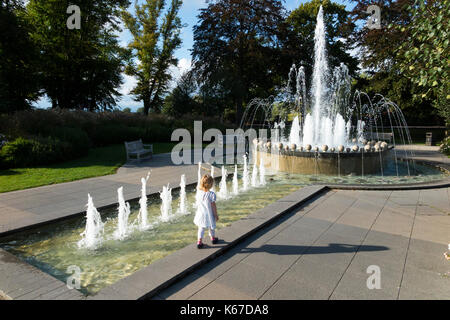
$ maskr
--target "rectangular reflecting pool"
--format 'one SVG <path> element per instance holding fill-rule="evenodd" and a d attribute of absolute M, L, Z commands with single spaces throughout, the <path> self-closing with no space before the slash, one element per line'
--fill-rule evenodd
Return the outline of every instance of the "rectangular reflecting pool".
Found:
<path fill-rule="evenodd" d="M 197 229 L 193 222 L 195 211 L 193 207 L 195 200 L 195 188 L 190 188 L 186 191 L 190 214 L 176 215 L 179 202 L 178 192 L 173 192 L 172 210 L 174 214 L 169 222 L 160 221 L 161 211 L 161 201 L 158 195 L 149 197 L 148 206 L 148 217 L 151 227 L 144 231 L 139 230 L 137 222 L 139 207 L 137 202 L 131 203 L 131 213 L 129 219 L 130 234 L 123 240 L 116 240 L 113 235 L 117 227 L 117 209 L 102 210 L 102 219 L 105 224 L 103 243 L 96 250 L 79 249 L 77 244 L 85 227 L 86 219 L 82 217 L 48 225 L 34 230 L 19 233 L 0 239 L 0 247 L 30 264 L 64 282 L 74 272 L 67 268 L 77 266 L 81 271 L 81 292 L 87 295 L 91 295 L 146 266 L 196 241 Z M 220 219 L 217 224 L 218 230 L 217 234 L 220 238 L 220 229 L 278 200 L 300 188 L 302 186 L 285 179 L 279 179 L 275 177 L 268 177 L 268 182 L 266 186 L 251 189 L 227 200 L 218 200 L 217 206 Z M 228 181 L 228 191 L 232 190 L 232 182 Z M 219 188 L 216 182 L 215 190 Z"/>

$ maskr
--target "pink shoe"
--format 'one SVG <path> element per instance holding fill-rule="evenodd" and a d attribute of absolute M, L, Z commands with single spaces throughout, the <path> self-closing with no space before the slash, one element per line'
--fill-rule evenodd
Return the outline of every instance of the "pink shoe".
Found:
<path fill-rule="evenodd" d="M 200 249 L 202 249 L 204 245 L 203 244 L 202 240 L 198 240 L 197 244 L 197 248 Z"/>
<path fill-rule="evenodd" d="M 212 244 L 217 244 L 219 240 L 217 237 L 213 237 L 211 238 Z"/>

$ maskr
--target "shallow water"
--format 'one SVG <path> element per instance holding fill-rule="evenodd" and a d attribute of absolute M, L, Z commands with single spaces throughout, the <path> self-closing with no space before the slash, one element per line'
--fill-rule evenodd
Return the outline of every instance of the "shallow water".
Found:
<path fill-rule="evenodd" d="M 117 226 L 117 210 L 103 210 L 102 217 L 105 224 L 105 240 L 97 250 L 78 249 L 77 242 L 81 239 L 80 234 L 84 231 L 85 219 L 79 218 L 11 236 L 0 240 L 0 246 L 20 258 L 59 279 L 65 281 L 71 273 L 67 273 L 68 266 L 78 266 L 81 270 L 81 291 L 86 294 L 94 294 L 104 287 L 113 283 L 189 244 L 196 241 L 196 227 L 192 222 L 195 210 L 192 206 L 195 201 L 195 189 L 187 190 L 190 215 L 174 215 L 169 222 L 160 222 L 160 209 L 161 201 L 158 196 L 149 197 L 148 215 L 151 228 L 142 232 L 138 228 L 137 218 L 139 207 L 137 202 L 131 204 L 131 212 L 129 220 L 132 225 L 130 234 L 123 241 L 113 240 L 113 234 Z M 251 189 L 227 200 L 219 200 L 217 204 L 220 220 L 217 224 L 220 238 L 220 229 L 276 201 L 302 187 L 307 185 L 321 183 L 360 184 L 389 184 L 425 182 L 439 180 L 447 176 L 432 167 L 416 165 L 417 175 L 406 178 L 407 167 L 402 164 L 398 177 L 395 168 L 386 168 L 384 177 L 376 176 L 348 176 L 340 177 L 305 175 L 281 173 L 273 174 L 267 173 L 267 186 Z M 174 200 L 172 204 L 173 212 L 176 212 L 179 204 L 178 192 L 173 192 Z M 240 188 L 242 188 L 242 177 L 240 174 L 239 179 Z M 227 190 L 232 190 L 231 179 Z M 229 172 L 235 169 L 231 166 Z M 238 172 L 242 174 L 242 167 Z"/>
<path fill-rule="evenodd" d="M 195 209 L 191 208 L 195 198 L 194 189 L 187 192 L 190 209 L 190 215 L 175 215 L 170 222 L 164 223 L 159 220 L 161 201 L 153 196 L 149 200 L 149 222 L 154 225 L 147 231 L 140 231 L 135 223 L 139 209 L 136 204 L 132 205 L 132 212 L 128 221 L 134 223 L 133 230 L 124 241 L 113 240 L 113 234 L 117 225 L 117 214 L 115 209 L 103 214 L 103 221 L 106 221 L 105 230 L 106 239 L 97 250 L 78 249 L 77 242 L 81 239 L 80 234 L 84 231 L 85 219 L 80 218 L 69 222 L 54 224 L 46 227 L 40 228 L 35 233 L 22 233 L 6 239 L 0 240 L 0 247 L 14 254 L 34 266 L 65 282 L 69 275 L 66 271 L 69 266 L 78 266 L 81 270 L 81 291 L 86 294 L 92 294 L 97 292 L 102 288 L 119 280 L 187 245 L 196 241 L 197 228 L 193 223 Z M 268 187 L 257 188 L 228 200 L 218 201 L 217 206 L 220 219 L 217 225 L 219 238 L 221 228 L 229 225 L 234 221 L 238 220 L 297 190 L 300 186 L 287 183 L 282 180 L 276 180 Z M 178 193 L 173 203 L 173 213 L 178 206 Z"/>

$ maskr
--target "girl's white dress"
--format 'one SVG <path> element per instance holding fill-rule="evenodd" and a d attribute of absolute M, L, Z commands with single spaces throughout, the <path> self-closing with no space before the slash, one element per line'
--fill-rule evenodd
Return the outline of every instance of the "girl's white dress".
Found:
<path fill-rule="evenodd" d="M 197 207 L 196 214 L 194 219 L 194 223 L 199 227 L 203 228 L 216 229 L 216 223 L 213 212 L 211 204 L 212 202 L 216 202 L 216 194 L 211 191 L 206 192 L 201 190 L 199 190 L 197 194 Z"/>

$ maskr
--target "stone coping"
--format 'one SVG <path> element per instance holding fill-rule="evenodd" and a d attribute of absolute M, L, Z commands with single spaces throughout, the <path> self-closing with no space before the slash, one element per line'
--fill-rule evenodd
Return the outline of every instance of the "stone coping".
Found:
<path fill-rule="evenodd" d="M 53 300 L 57 299 L 72 300 L 78 300 L 86 298 L 83 294 L 77 290 L 70 290 L 65 283 L 55 278 L 33 266 L 21 260 L 17 257 L 0 248 L 0 300 L 32 300 L 36 299 L 45 300 Z"/>
<path fill-rule="evenodd" d="M 380 157 L 380 153 L 384 157 L 389 154 L 390 151 L 394 148 L 390 146 L 389 148 L 378 151 L 365 151 L 361 152 L 359 149 L 357 152 L 352 151 L 348 152 L 347 151 L 341 152 L 336 151 L 332 152 L 328 150 L 329 151 L 315 151 L 313 150 L 309 151 L 291 150 L 287 151 L 283 149 L 284 150 L 277 150 L 275 149 L 269 150 L 266 148 L 258 148 L 258 152 L 261 152 L 275 155 L 284 156 L 290 156 L 307 158 L 328 159 L 336 159 L 339 157 L 343 159 L 352 158 L 360 158 L 363 156 L 367 158 L 374 157 Z"/>

